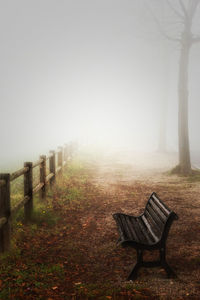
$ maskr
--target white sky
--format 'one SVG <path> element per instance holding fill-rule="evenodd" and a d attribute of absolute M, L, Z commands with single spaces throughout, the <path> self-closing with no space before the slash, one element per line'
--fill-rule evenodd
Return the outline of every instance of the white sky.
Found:
<path fill-rule="evenodd" d="M 21 158 L 29 160 L 72 139 L 77 139 L 83 142 L 105 144 L 109 146 L 131 146 L 137 149 L 156 149 L 158 140 L 160 107 L 167 90 L 169 99 L 168 144 L 171 150 L 176 150 L 177 144 L 177 95 L 176 91 L 178 56 L 178 50 L 172 48 L 168 53 L 169 57 L 164 54 L 164 46 L 159 42 L 147 37 L 148 31 L 152 31 L 153 27 L 148 18 L 147 14 L 141 15 L 141 1 L 136 0 L 18 0 L 0 0 L 0 34 L 1 38 L 0 57 L 1 62 L 0 75 L 0 168 L 3 163 L 12 162 Z M 191 99 L 190 104 L 190 118 L 191 144 L 194 149 L 199 148 L 199 139 L 196 128 L 199 127 L 199 79 L 200 61 L 199 48 L 195 48 L 192 54 L 190 72 Z M 165 69 L 169 65 L 169 75 L 165 77 Z M 165 86 L 165 79 L 169 77 L 169 82 Z"/>

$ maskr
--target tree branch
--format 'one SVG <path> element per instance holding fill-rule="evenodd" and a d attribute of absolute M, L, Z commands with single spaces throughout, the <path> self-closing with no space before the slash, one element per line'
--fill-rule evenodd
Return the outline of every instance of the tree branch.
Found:
<path fill-rule="evenodd" d="M 179 3 L 181 7 L 185 17 L 188 18 L 187 9 L 186 11 L 185 5 L 184 5 L 182 0 L 179 0 Z"/>
<path fill-rule="evenodd" d="M 174 42 L 179 42 L 180 44 L 181 40 L 181 39 L 176 38 L 169 35 L 161 28 L 158 27 L 161 34 L 167 39 Z"/>
<path fill-rule="evenodd" d="M 183 20 L 184 19 L 184 15 L 183 15 L 177 10 L 176 9 L 169 0 L 166 0 L 166 2 L 171 9 L 175 14 L 177 16 L 181 19 Z"/>
<path fill-rule="evenodd" d="M 199 4 L 200 4 L 200 0 L 194 0 L 190 2 L 190 14 L 191 20 L 193 18 Z"/>
<path fill-rule="evenodd" d="M 161 34 L 162 35 L 167 39 L 174 42 L 178 42 L 180 43 L 181 41 L 182 40 L 171 36 L 167 34 L 160 23 L 159 19 L 157 18 L 149 6 L 148 7 L 149 11 L 151 14 L 153 18 L 153 19 L 157 26 L 159 31 Z"/>

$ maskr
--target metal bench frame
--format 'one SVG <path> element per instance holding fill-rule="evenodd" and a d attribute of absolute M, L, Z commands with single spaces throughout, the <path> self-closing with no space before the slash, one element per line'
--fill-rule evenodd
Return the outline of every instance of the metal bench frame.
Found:
<path fill-rule="evenodd" d="M 166 260 L 166 242 L 170 228 L 174 220 L 177 220 L 178 218 L 177 214 L 170 210 L 161 200 L 156 193 L 152 193 L 147 202 L 144 212 L 138 216 L 134 216 L 121 213 L 117 213 L 113 214 L 113 218 L 115 219 L 120 236 L 117 243 L 123 247 L 132 247 L 136 249 L 137 253 L 137 261 L 135 265 L 129 275 L 127 280 L 133 280 L 137 278 L 138 272 L 141 267 L 145 267 L 149 268 L 156 267 L 162 267 L 166 272 L 168 277 L 176 277 L 176 275 L 168 264 Z M 160 256 L 159 260 L 153 261 L 144 261 L 143 256 L 144 250 L 152 251 L 158 249 Z M 154 226 L 147 221 L 146 216 L 148 213 L 152 219 L 152 223 L 154 222 Z M 153 219 L 156 219 L 162 223 L 162 230 L 158 225 Z M 156 228 L 160 233 L 159 235 L 154 232 Z M 152 215 L 151 217 L 150 212 Z"/>

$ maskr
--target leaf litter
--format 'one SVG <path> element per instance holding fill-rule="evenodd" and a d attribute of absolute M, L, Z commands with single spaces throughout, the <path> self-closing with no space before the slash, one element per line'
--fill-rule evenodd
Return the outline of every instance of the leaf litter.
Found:
<path fill-rule="evenodd" d="M 66 170 L 63 177 L 58 179 L 51 196 L 47 200 L 47 208 L 42 212 L 44 220 L 39 224 L 20 225 L 13 229 L 14 244 L 10 253 L 2 256 L 0 270 L 0 299 L 122 299 L 199 299 L 200 289 L 200 240 L 198 223 L 200 212 L 200 200 L 199 195 L 200 183 L 196 182 L 192 183 L 183 178 L 169 176 L 160 171 L 150 176 L 150 171 L 141 173 L 135 167 L 134 169 L 121 166 L 119 179 L 119 166 L 107 161 L 103 164 L 98 162 L 91 164 L 84 163 L 73 172 L 73 165 Z M 126 213 L 137 214 L 141 213 L 151 191 L 155 191 L 180 217 L 179 221 L 173 224 L 167 243 L 167 259 L 178 275 L 177 279 L 167 279 L 165 273 L 162 269 L 141 269 L 137 281 L 129 282 L 125 280 L 136 259 L 135 249 L 123 249 L 115 245 L 118 237 L 112 214 L 121 211 Z M 52 224 L 45 220 L 45 215 L 49 212 L 56 216 L 56 223 Z"/>

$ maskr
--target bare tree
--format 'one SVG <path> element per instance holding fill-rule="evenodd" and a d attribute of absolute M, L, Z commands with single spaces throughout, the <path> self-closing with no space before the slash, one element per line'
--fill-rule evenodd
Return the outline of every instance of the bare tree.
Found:
<path fill-rule="evenodd" d="M 170 69 L 169 67 L 170 63 L 168 46 L 166 43 L 163 44 L 161 49 L 162 53 L 162 59 L 163 63 L 161 75 L 163 80 L 161 81 L 160 88 L 161 92 L 160 97 L 161 97 L 160 102 L 160 115 L 159 125 L 158 146 L 158 151 L 162 153 L 167 152 L 167 131 L 168 111 L 169 90 L 169 85 Z"/>
<path fill-rule="evenodd" d="M 160 118 L 160 126 L 159 130 L 158 145 L 158 151 L 162 153 L 166 152 L 167 150 L 167 135 L 166 137 L 167 129 L 167 99 L 168 101 L 166 93 L 164 96 L 163 94 L 163 99 L 161 107 Z"/>
<path fill-rule="evenodd" d="M 196 13 L 199 7 L 200 0 L 164 0 L 162 1 L 157 1 L 157 5 L 161 5 L 161 3 L 165 5 L 165 10 L 170 13 L 170 17 L 163 26 L 163 22 L 152 8 L 148 5 L 152 15 L 154 19 L 161 34 L 169 41 L 178 43 L 180 51 L 179 67 L 178 78 L 178 128 L 179 150 L 179 164 L 176 168 L 176 172 L 187 175 L 191 172 L 190 149 L 189 144 L 188 121 L 188 101 L 189 97 L 188 88 L 188 72 L 190 51 L 192 46 L 193 45 L 200 42 L 200 33 L 196 35 L 193 31 L 193 23 L 195 19 Z M 171 27 L 172 24 L 174 28 Z"/>

